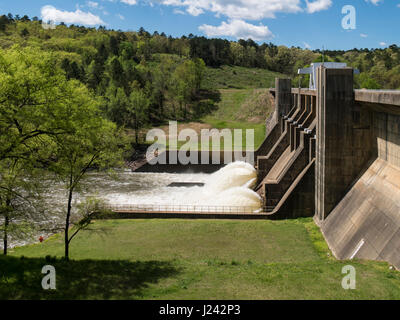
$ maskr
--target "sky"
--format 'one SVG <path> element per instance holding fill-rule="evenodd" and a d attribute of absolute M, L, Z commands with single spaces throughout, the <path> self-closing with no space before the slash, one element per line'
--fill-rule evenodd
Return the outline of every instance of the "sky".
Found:
<path fill-rule="evenodd" d="M 345 50 L 355 48 L 383 48 L 393 44 L 400 45 L 400 0 L 212 0 L 51 0 L 0 0 L 0 14 L 28 15 L 30 17 L 36 16 L 45 21 L 63 22 L 76 25 L 95 26 L 103 25 L 110 29 L 129 31 L 136 31 L 141 27 L 152 33 L 156 31 L 177 37 L 190 34 L 234 40 L 251 38 L 259 43 L 266 42 L 282 45 L 314 49 Z"/>

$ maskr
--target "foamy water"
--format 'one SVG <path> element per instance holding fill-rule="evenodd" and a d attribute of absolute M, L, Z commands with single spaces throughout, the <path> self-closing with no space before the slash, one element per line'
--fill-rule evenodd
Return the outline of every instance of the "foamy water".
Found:
<path fill-rule="evenodd" d="M 218 171 L 210 175 L 204 174 L 185 174 L 179 175 L 161 174 L 149 174 L 148 178 L 157 180 L 160 184 L 151 188 L 147 188 L 144 194 L 140 190 L 133 193 L 130 192 L 121 194 L 120 192 L 102 196 L 112 205 L 122 204 L 129 205 L 182 205 L 205 206 L 231 206 L 250 207 L 256 210 L 261 207 L 261 197 L 251 189 L 256 182 L 257 176 L 256 170 L 251 165 L 244 162 L 235 162 L 226 166 Z M 196 186 L 188 188 L 186 187 L 167 187 L 170 182 L 201 182 L 206 184 L 202 187 Z"/>

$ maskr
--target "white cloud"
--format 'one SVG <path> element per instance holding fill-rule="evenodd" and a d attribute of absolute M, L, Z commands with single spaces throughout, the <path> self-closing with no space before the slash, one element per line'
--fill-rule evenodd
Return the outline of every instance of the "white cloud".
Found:
<path fill-rule="evenodd" d="M 116 14 L 117 17 L 121 20 L 125 20 L 125 17 L 124 16 L 120 14 Z"/>
<path fill-rule="evenodd" d="M 204 24 L 199 27 L 199 30 L 203 32 L 208 36 L 211 37 L 226 36 L 233 37 L 237 39 L 246 39 L 250 38 L 254 40 L 262 40 L 272 38 L 273 34 L 267 26 L 261 25 L 253 25 L 246 22 L 242 20 L 232 20 L 228 22 L 230 23 L 224 22 L 219 26 L 213 26 Z"/>
<path fill-rule="evenodd" d="M 87 1 L 89 2 L 87 3 L 89 7 L 94 8 L 99 8 L 99 3 L 91 1 Z"/>
<path fill-rule="evenodd" d="M 179 9 L 174 9 L 173 13 L 175 14 L 179 14 L 183 15 L 187 14 L 185 12 Z"/>
<path fill-rule="evenodd" d="M 303 42 L 304 47 L 307 49 L 311 49 L 311 45 L 306 42 Z"/>
<path fill-rule="evenodd" d="M 366 0 L 364 1 L 369 2 L 375 5 L 380 5 L 378 4 L 384 1 L 382 0 Z"/>
<path fill-rule="evenodd" d="M 197 16 L 204 13 L 204 10 L 202 8 L 196 7 L 188 7 L 187 10 L 188 13 L 193 16 Z"/>
<path fill-rule="evenodd" d="M 137 0 L 121 0 L 121 2 L 129 5 L 135 5 L 137 4 Z"/>
<path fill-rule="evenodd" d="M 363 38 L 367 38 L 369 36 L 366 34 L 362 33 L 359 35 Z"/>
<path fill-rule="evenodd" d="M 380 42 L 380 44 L 379 42 L 380 46 L 386 46 L 388 44 L 384 42 Z"/>
<path fill-rule="evenodd" d="M 161 4 L 165 5 L 185 8 L 189 14 L 196 16 L 207 11 L 214 13 L 218 16 L 224 15 L 231 19 L 260 20 L 264 18 L 274 18 L 276 13 L 280 12 L 289 13 L 295 13 L 303 11 L 300 0 L 158 0 Z"/>
<path fill-rule="evenodd" d="M 313 13 L 329 9 L 331 7 L 332 3 L 332 1 L 330 0 L 316 0 L 312 2 L 310 2 L 307 0 L 306 1 L 307 6 L 306 10 L 307 12 L 312 14 Z"/>
<path fill-rule="evenodd" d="M 91 25 L 89 26 L 96 25 L 103 25 L 105 24 L 100 17 L 93 14 L 89 12 L 84 12 L 78 9 L 74 12 L 65 11 L 59 10 L 52 6 L 48 5 L 41 8 L 41 16 L 44 21 L 64 22 L 68 24 L 74 24 Z"/>

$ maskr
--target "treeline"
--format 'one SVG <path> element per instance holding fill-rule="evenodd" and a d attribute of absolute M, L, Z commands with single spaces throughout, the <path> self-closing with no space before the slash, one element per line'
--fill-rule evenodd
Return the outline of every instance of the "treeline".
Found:
<path fill-rule="evenodd" d="M 45 51 L 55 52 L 59 56 L 58 63 L 65 72 L 68 79 L 77 79 L 103 99 L 102 110 L 110 119 L 119 125 L 138 129 L 146 125 L 157 125 L 168 119 L 181 120 L 191 120 L 213 108 L 213 101 L 202 92 L 204 74 L 209 66 L 216 68 L 226 64 L 251 68 L 262 68 L 281 73 L 293 78 L 293 86 L 308 86 L 308 76 L 297 76 L 297 70 L 317 61 L 322 61 L 323 54 L 325 61 L 345 62 L 361 71 L 361 75 L 356 77 L 356 87 L 372 89 L 400 89 L 400 48 L 394 45 L 384 49 L 355 49 L 347 51 L 334 51 L 306 50 L 296 47 L 277 46 L 271 43 L 259 44 L 250 39 L 246 40 L 232 41 L 220 39 L 209 39 L 192 35 L 174 38 L 163 33 L 155 32 L 151 34 L 142 28 L 136 32 L 123 32 L 119 30 L 108 30 L 104 27 L 90 28 L 73 25 L 67 26 L 62 23 L 54 29 L 42 27 L 41 22 L 37 17 L 31 19 L 27 16 L 20 17 L 9 14 L 0 17 L 0 45 L 5 49 L 17 43 L 26 46 L 38 47 Z"/>
<path fill-rule="evenodd" d="M 0 17 L 0 39 L 2 48 L 8 48 L 17 43 L 22 46 L 37 47 L 45 51 L 54 52 L 58 57 L 58 64 L 64 71 L 67 78 L 79 80 L 102 99 L 102 110 L 108 118 L 119 125 L 134 129 L 137 137 L 139 129 L 146 125 L 156 125 L 162 123 L 167 119 L 180 120 L 187 120 L 197 116 L 209 108 L 210 101 L 202 102 L 198 98 L 206 65 L 202 59 L 189 56 L 187 39 L 174 39 L 163 34 L 150 34 L 142 29 L 137 32 L 124 32 L 108 30 L 102 27 L 96 29 L 72 25 L 68 27 L 62 23 L 55 29 L 44 29 L 40 20 L 14 17 L 10 15 Z"/>

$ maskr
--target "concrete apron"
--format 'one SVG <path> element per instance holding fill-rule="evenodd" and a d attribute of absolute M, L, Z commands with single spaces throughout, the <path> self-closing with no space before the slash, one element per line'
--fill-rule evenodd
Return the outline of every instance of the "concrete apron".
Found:
<path fill-rule="evenodd" d="M 339 259 L 362 259 L 387 261 L 400 270 L 400 168 L 392 165 L 378 157 L 324 221 L 319 221 L 320 226 L 326 240 L 334 255 Z"/>

